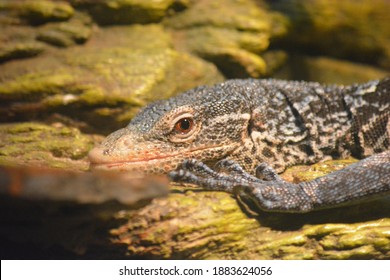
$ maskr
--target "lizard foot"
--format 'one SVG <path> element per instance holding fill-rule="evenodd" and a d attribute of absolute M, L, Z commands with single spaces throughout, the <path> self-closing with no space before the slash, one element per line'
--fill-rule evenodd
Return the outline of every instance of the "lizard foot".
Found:
<path fill-rule="evenodd" d="M 225 160 L 218 164 L 217 165 L 217 171 L 215 171 L 202 162 L 192 159 L 184 161 L 178 170 L 170 172 L 169 175 L 172 180 L 178 182 L 196 184 L 205 189 L 224 191 L 232 193 L 233 191 L 233 187 L 239 184 L 247 184 L 249 180 L 253 181 L 258 179 L 245 172 L 238 164 L 232 161 Z"/>
<path fill-rule="evenodd" d="M 261 163 L 261 164 L 257 166 L 255 171 L 256 173 L 256 177 L 259 179 L 267 181 L 283 181 L 283 180 L 277 173 L 273 168 L 266 163 Z"/>
<path fill-rule="evenodd" d="M 217 162 L 214 167 L 214 170 L 219 173 L 225 173 L 225 174 L 230 176 L 231 177 L 244 179 L 248 181 L 249 182 L 254 182 L 258 180 L 258 179 L 247 172 L 243 169 L 241 165 L 236 162 L 232 160 L 230 160 L 225 159 Z"/>
<path fill-rule="evenodd" d="M 299 195 L 302 197 L 300 186 L 283 181 L 269 165 L 259 165 L 257 173 L 267 180 L 263 180 L 255 177 L 246 172 L 241 166 L 233 161 L 223 160 L 216 165 L 217 171 L 215 171 L 203 163 L 194 159 L 190 159 L 183 162 L 179 169 L 169 173 L 170 178 L 176 182 L 196 184 L 205 189 L 217 191 L 224 191 L 235 195 L 246 200 L 252 201 L 261 209 L 268 211 L 303 211 L 307 209 L 299 209 L 300 200 Z"/>

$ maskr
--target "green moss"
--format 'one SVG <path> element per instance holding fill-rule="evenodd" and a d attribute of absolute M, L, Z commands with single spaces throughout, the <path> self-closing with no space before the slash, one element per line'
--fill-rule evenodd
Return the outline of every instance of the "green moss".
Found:
<path fill-rule="evenodd" d="M 238 205 L 234 197 L 226 193 L 203 191 L 197 188 L 183 187 L 175 185 L 167 198 L 160 198 L 155 200 L 149 205 L 138 211 L 122 212 L 120 218 L 129 219 L 127 224 L 112 232 L 118 243 L 130 244 L 128 252 L 130 257 L 189 259 L 371 259 L 385 259 L 390 257 L 390 218 L 367 218 L 365 211 L 372 214 L 372 206 L 365 204 L 360 207 L 360 212 L 356 212 L 356 208 L 343 208 L 300 215 L 296 214 L 283 214 L 259 212 L 255 219 L 247 215 Z M 382 208 L 382 216 L 388 212 L 385 201 L 377 201 L 378 207 Z M 355 213 L 351 221 L 345 213 Z M 138 239 L 139 236 L 147 237 L 147 241 Z M 333 223 L 341 219 L 344 223 Z"/>
<path fill-rule="evenodd" d="M 353 158 L 347 158 L 349 159 L 333 160 L 322 162 L 317 163 L 310 166 L 294 166 L 288 169 L 283 173 L 282 177 L 289 181 L 296 182 L 309 181 L 325 175 L 329 173 L 334 171 L 339 170 L 349 165 L 358 161 Z"/>
<path fill-rule="evenodd" d="M 311 1 L 292 0 L 294 1 L 270 3 L 272 7 L 284 13 L 289 19 L 291 24 L 290 29 L 284 42 L 286 46 L 294 45 L 300 48 L 302 52 L 308 51 L 357 60 L 366 62 L 370 64 L 376 64 L 389 69 L 390 63 L 390 45 L 389 41 L 390 35 L 390 24 L 387 18 L 387 11 L 390 10 L 390 2 L 386 0 L 365 0 L 359 1 L 359 7 L 356 6 L 356 1 L 352 0 L 339 1 L 333 0 L 309 0 Z"/>
<path fill-rule="evenodd" d="M 0 62 L 8 61 L 9 60 L 22 58 L 33 57 L 38 55 L 43 52 L 45 48 L 42 44 L 35 42 L 31 41 L 31 42 L 27 41 L 29 42 L 14 42 L 2 44 L 0 48 Z"/>
<path fill-rule="evenodd" d="M 92 33 L 92 29 L 89 18 L 83 15 L 78 13 L 75 17 L 70 20 L 65 22 L 55 23 L 50 23 L 43 26 L 38 29 L 36 39 L 52 45 L 62 47 L 66 47 L 71 46 L 77 44 L 81 44 L 87 41 L 90 37 Z"/>
<path fill-rule="evenodd" d="M 18 67 L 6 68 L 3 73 L 8 73 L 0 85 L 0 100 L 11 101 L 20 101 L 21 105 L 18 109 L 18 119 L 29 119 L 24 109 L 29 109 L 29 102 L 35 101 L 35 112 L 42 116 L 46 116 L 53 113 L 64 114 L 79 121 L 88 122 L 99 129 L 106 128 L 102 133 L 108 133 L 125 124 L 135 115 L 139 108 L 154 100 L 166 98 L 200 84 L 213 84 L 223 80 L 222 76 L 214 66 L 193 56 L 175 51 L 170 48 L 171 43 L 170 37 L 162 28 L 155 25 L 139 26 L 128 27 L 112 27 L 102 31 L 84 47 L 72 48 L 63 52 L 56 50 L 51 50 L 55 55 L 39 57 L 26 63 L 13 64 Z M 26 74 L 26 68 L 32 69 Z"/>
<path fill-rule="evenodd" d="M 46 31 L 41 31 L 37 36 L 37 40 L 56 46 L 63 47 L 67 47 L 73 45 L 74 43 L 72 39 L 64 33 L 57 30 L 44 30 Z"/>
<path fill-rule="evenodd" d="M 28 164 L 37 163 L 41 166 L 56 167 L 66 167 L 71 169 L 75 169 L 79 168 L 86 169 L 88 164 L 85 160 L 87 153 L 94 146 L 94 141 L 90 137 L 83 135 L 75 128 L 63 127 L 55 127 L 37 123 L 21 123 L 17 124 L 4 124 L 0 126 L 0 158 L 1 162 L 11 164 Z"/>
<path fill-rule="evenodd" d="M 105 0 L 98 3 L 93 3 L 90 5 L 85 5 L 89 11 L 94 20 L 103 25 L 116 24 L 148 23 L 161 21 L 160 20 L 165 16 L 168 9 L 173 3 L 173 0 L 146 1 L 138 0 Z"/>
<path fill-rule="evenodd" d="M 61 93 L 64 88 L 68 86 L 74 82 L 74 78 L 71 73 L 67 73 L 64 71 L 60 70 L 55 73 L 50 72 L 36 73 L 29 73 L 18 77 L 13 80 L 6 82 L 0 84 L 0 95 L 5 95 L 7 99 L 15 99 L 19 98 L 23 96 L 28 96 L 32 99 L 36 99 L 42 96 L 52 94 Z"/>
<path fill-rule="evenodd" d="M 264 75 L 266 70 L 264 60 L 258 55 L 268 48 L 270 33 L 270 20 L 265 11 L 256 6 L 252 1 L 234 1 L 226 0 L 221 2 L 199 1 L 190 8 L 180 13 L 165 20 L 164 24 L 172 29 L 174 41 L 178 48 L 191 52 L 215 64 L 225 76 L 234 78 L 250 76 L 256 78 Z"/>
<path fill-rule="evenodd" d="M 68 19 L 72 17 L 74 13 L 74 9 L 68 3 L 64 2 L 58 2 L 50 1 L 41 0 L 37 1 L 22 1 L 14 3 L 11 3 L 10 7 L 16 10 L 17 13 L 23 18 L 34 24 L 41 24 L 52 21 L 63 21 Z"/>
<path fill-rule="evenodd" d="M 285 66 L 278 71 L 273 77 L 285 79 L 304 80 L 313 81 L 330 84 L 340 84 L 345 85 L 349 84 L 366 82 L 370 80 L 380 79 L 389 75 L 389 72 L 382 69 L 381 68 L 354 62 L 322 56 L 318 57 L 299 55 L 292 55 L 285 65 Z M 272 62 L 268 63 L 271 59 L 267 59 L 267 66 L 272 65 Z"/>
<path fill-rule="evenodd" d="M 178 14 L 173 17 L 167 18 L 164 22 L 167 26 L 178 29 L 198 27 L 201 26 L 210 26 L 235 29 L 239 30 L 258 31 L 268 31 L 270 27 L 270 23 L 268 20 L 267 13 L 259 8 L 253 1 L 247 0 L 236 1 L 232 0 L 216 1 L 206 1 L 197 1 L 188 9 Z"/>

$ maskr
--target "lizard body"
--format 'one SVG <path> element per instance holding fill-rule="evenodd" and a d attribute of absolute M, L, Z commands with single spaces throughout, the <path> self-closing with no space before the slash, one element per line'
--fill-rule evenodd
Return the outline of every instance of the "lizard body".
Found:
<path fill-rule="evenodd" d="M 232 80 L 210 87 L 204 86 L 193 89 L 175 97 L 148 105 L 126 127 L 109 135 L 103 143 L 89 153 L 92 168 L 138 171 L 146 173 L 170 173 L 173 180 L 198 184 L 207 189 L 222 190 L 253 198 L 262 209 L 274 211 L 308 211 L 376 194 L 390 191 L 389 141 L 390 127 L 390 78 L 374 81 L 359 85 L 345 86 L 324 86 L 317 83 L 274 80 Z M 351 155 L 358 158 L 369 158 L 354 167 L 347 169 L 306 186 L 284 182 L 276 175 L 289 166 L 299 164 L 308 164 L 331 158 L 345 157 Z M 350 176 L 357 176 L 356 171 L 363 172 L 360 183 L 349 183 Z M 208 167 L 222 160 L 221 172 L 215 172 Z M 340 194 L 349 189 L 346 196 L 340 200 Z M 379 152 L 380 156 L 368 157 Z M 267 204 L 262 201 L 268 195 Z M 255 168 L 260 165 L 263 171 Z M 180 167 L 179 171 L 170 172 Z M 340 177 L 343 181 L 334 180 Z"/>

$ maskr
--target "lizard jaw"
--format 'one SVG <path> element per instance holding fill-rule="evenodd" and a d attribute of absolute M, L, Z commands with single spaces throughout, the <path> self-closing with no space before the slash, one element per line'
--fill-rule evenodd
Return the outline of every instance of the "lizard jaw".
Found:
<path fill-rule="evenodd" d="M 214 153 L 221 154 L 221 151 L 231 150 L 235 148 L 235 145 L 225 146 L 227 145 L 216 145 L 214 146 L 200 147 L 191 149 L 170 151 L 162 151 L 158 149 L 150 149 L 147 151 L 140 151 L 136 153 L 130 153 L 126 155 L 105 155 L 104 151 L 105 149 L 99 146 L 92 149 L 88 155 L 90 162 L 90 168 L 93 170 L 104 170 L 127 171 L 148 174 L 165 174 L 177 168 L 185 159 L 194 158 L 204 159 L 203 153 L 209 154 Z"/>
<path fill-rule="evenodd" d="M 165 173 L 169 171 L 168 169 L 164 172 L 147 172 L 154 166 L 160 166 L 160 169 L 164 170 L 169 168 L 172 164 L 169 158 L 176 158 L 179 154 L 163 155 L 156 152 L 153 156 L 153 152 L 148 152 L 144 154 L 132 155 L 128 155 L 127 157 L 119 156 L 104 156 L 104 150 L 99 147 L 96 147 L 90 151 L 88 155 L 90 162 L 90 168 L 94 170 L 108 170 L 127 171 L 131 171 L 145 173 Z"/>

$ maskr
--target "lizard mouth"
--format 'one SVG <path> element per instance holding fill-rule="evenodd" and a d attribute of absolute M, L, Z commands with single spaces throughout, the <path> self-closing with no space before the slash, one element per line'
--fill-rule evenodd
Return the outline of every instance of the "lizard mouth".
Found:
<path fill-rule="evenodd" d="M 91 166 L 95 168 L 113 168 L 121 166 L 127 164 L 138 164 L 147 163 L 152 161 L 156 161 L 163 160 L 168 158 L 175 157 L 179 155 L 178 153 L 167 155 L 160 155 L 156 152 L 153 156 L 143 156 L 143 157 L 139 155 L 134 157 L 130 156 L 124 159 L 120 157 L 111 156 L 107 157 L 102 156 L 103 150 L 99 148 L 95 148 L 90 151 L 88 155 L 90 162 Z M 148 152 L 148 154 L 153 154 L 153 152 Z"/>
<path fill-rule="evenodd" d="M 150 150 L 136 153 L 125 156 L 121 155 L 117 156 L 113 155 L 105 155 L 104 149 L 100 147 L 96 147 L 91 150 L 88 155 L 90 162 L 90 168 L 94 170 L 96 169 L 103 170 L 133 171 L 143 173 L 167 173 L 177 168 L 177 167 L 184 159 L 193 158 L 204 159 L 201 155 L 205 153 L 216 152 L 221 149 L 226 150 L 226 145 L 214 145 L 216 146 L 200 147 L 193 149 L 189 149 L 184 151 L 178 150 L 170 153 L 166 152 L 165 153 L 158 149 Z M 227 148 L 230 150 L 231 147 Z"/>

